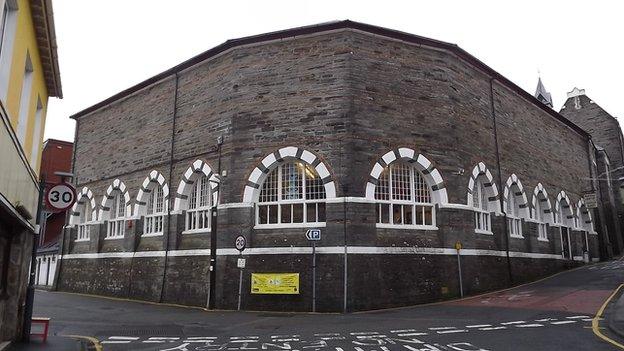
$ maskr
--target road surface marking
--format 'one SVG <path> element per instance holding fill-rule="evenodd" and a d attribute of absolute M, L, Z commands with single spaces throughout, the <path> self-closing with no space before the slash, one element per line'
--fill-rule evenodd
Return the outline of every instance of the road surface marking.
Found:
<path fill-rule="evenodd" d="M 112 340 L 138 340 L 141 338 L 137 337 L 121 336 L 110 336 L 109 339 Z"/>
<path fill-rule="evenodd" d="M 415 332 L 411 333 L 402 333 L 397 335 L 401 337 L 412 336 L 421 336 L 428 335 L 428 333 L 420 332 Z"/>
<path fill-rule="evenodd" d="M 404 329 L 400 330 L 392 330 L 389 332 L 394 333 L 400 333 L 413 332 L 417 331 L 414 329 Z"/>
<path fill-rule="evenodd" d="M 431 327 L 427 329 L 431 330 L 443 330 L 456 329 L 456 327 Z"/>
<path fill-rule="evenodd" d="M 507 322 L 499 323 L 502 325 L 507 325 L 522 324 L 527 322 L 525 321 L 510 321 L 512 322 Z"/>
<path fill-rule="evenodd" d="M 100 342 L 102 344 L 126 344 L 131 342 L 131 340 L 105 340 Z"/>
<path fill-rule="evenodd" d="M 548 318 L 542 318 L 544 319 L 540 319 L 534 320 L 537 322 L 542 322 L 555 321 L 558 319 Z"/>
<path fill-rule="evenodd" d="M 528 328 L 541 327 L 545 326 L 543 324 L 539 324 L 535 323 L 537 324 L 529 324 L 515 325 L 515 327 L 522 328 Z"/>
<path fill-rule="evenodd" d="M 572 323 L 576 323 L 578 321 L 572 320 L 568 321 L 561 321 L 551 322 L 551 324 L 555 325 L 568 324 Z"/>
<path fill-rule="evenodd" d="M 482 324 L 478 325 L 469 325 L 465 327 L 467 328 L 477 328 L 490 327 L 493 325 L 489 324 Z"/>
<path fill-rule="evenodd" d="M 232 340 L 249 339 L 257 339 L 260 337 L 256 336 L 233 336 L 229 338 Z"/>
<path fill-rule="evenodd" d="M 479 330 L 488 331 L 492 330 L 496 330 L 507 329 L 507 327 L 501 326 L 498 327 L 481 328 L 477 329 Z"/>
<path fill-rule="evenodd" d="M 580 316 L 573 316 L 565 317 L 568 319 L 583 319 L 590 318 L 590 316 L 582 315 L 578 315 Z"/>
<path fill-rule="evenodd" d="M 463 329 L 461 330 L 451 330 L 437 331 L 438 334 L 442 334 L 455 333 L 459 333 L 468 332 L 468 330 Z"/>
<path fill-rule="evenodd" d="M 353 336 L 360 335 L 377 335 L 380 333 L 378 332 L 351 332 L 350 335 L 355 335 Z"/>

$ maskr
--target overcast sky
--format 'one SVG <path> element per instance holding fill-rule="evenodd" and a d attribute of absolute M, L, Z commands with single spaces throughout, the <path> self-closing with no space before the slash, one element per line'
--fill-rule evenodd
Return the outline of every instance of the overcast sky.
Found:
<path fill-rule="evenodd" d="M 457 44 L 529 92 L 534 93 L 539 71 L 546 87 L 552 94 L 556 111 L 565 102 L 567 92 L 577 87 L 586 89 L 587 95 L 613 115 L 624 117 L 624 101 L 622 87 L 624 82 L 623 5 L 618 1 L 410 1 L 321 1 L 260 1 L 108 0 L 97 1 L 53 0 L 64 100 L 50 99 L 45 137 L 72 141 L 74 136 L 74 123 L 68 116 L 175 65 L 228 39 L 335 20 L 348 19 L 399 30 Z"/>

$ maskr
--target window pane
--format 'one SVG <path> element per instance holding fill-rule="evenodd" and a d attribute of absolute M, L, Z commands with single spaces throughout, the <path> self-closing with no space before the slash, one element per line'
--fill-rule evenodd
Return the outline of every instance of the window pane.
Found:
<path fill-rule="evenodd" d="M 390 218 L 389 214 L 390 210 L 390 204 L 380 204 L 381 210 L 381 223 L 388 223 L 390 222 Z"/>
<path fill-rule="evenodd" d="M 316 172 L 311 166 L 302 164 L 303 169 L 305 173 L 306 189 L 306 199 L 325 199 L 325 191 L 323 183 L 321 179 Z"/>
<path fill-rule="evenodd" d="M 425 225 L 433 225 L 433 207 L 429 206 L 425 206 L 424 209 L 424 213 Z"/>
<path fill-rule="evenodd" d="M 302 199 L 302 179 L 303 163 L 289 163 L 281 166 L 282 168 L 282 199 L 287 200 Z"/>
<path fill-rule="evenodd" d="M 199 195 L 198 207 L 209 207 L 210 203 L 210 183 L 208 178 L 204 175 L 203 175 L 198 179 L 199 183 Z"/>
<path fill-rule="evenodd" d="M 259 207 L 258 205 L 258 223 L 261 224 L 267 224 L 268 218 L 268 206 L 264 205 L 260 205 Z"/>
<path fill-rule="evenodd" d="M 375 188 L 375 199 L 380 200 L 389 200 L 389 188 L 388 190 L 389 185 L 388 178 L 389 168 L 385 168 L 387 169 L 384 169 L 379 178 L 377 186 Z"/>
<path fill-rule="evenodd" d="M 415 197 L 415 201 L 419 203 L 431 203 L 429 188 L 424 178 L 418 170 L 414 169 L 414 181 Z"/>
<path fill-rule="evenodd" d="M 400 163 L 395 165 L 390 166 L 391 177 L 392 183 L 392 200 L 411 200 L 410 170 L 410 167 L 404 164 Z"/>
<path fill-rule="evenodd" d="M 303 223 L 303 204 L 294 204 L 292 205 L 293 217 L 293 223 Z"/>
<path fill-rule="evenodd" d="M 403 214 L 404 224 L 413 224 L 413 212 L 414 206 L 409 205 L 405 205 L 404 207 L 403 205 Z"/>
<path fill-rule="evenodd" d="M 271 205 L 269 206 L 268 207 L 268 214 L 269 212 L 268 219 L 268 223 L 273 224 L 278 223 L 278 205 Z"/>
<path fill-rule="evenodd" d="M 486 192 L 485 187 L 482 183 L 479 183 L 480 191 L 480 201 L 481 209 L 485 210 L 487 211 L 489 206 L 488 203 L 488 197 Z"/>
<path fill-rule="evenodd" d="M 402 224 L 402 205 L 398 205 L 394 204 L 392 205 L 393 213 L 393 224 Z"/>
<path fill-rule="evenodd" d="M 316 215 L 317 217 L 317 212 L 316 208 L 317 204 L 315 203 L 310 203 L 306 204 L 306 209 L 307 213 L 306 214 L 307 222 L 316 222 L 317 220 Z"/>
<path fill-rule="evenodd" d="M 423 225 L 424 223 L 423 206 L 416 206 L 416 222 L 414 222 L 418 225 Z"/>
<path fill-rule="evenodd" d="M 475 228 L 478 229 L 482 229 L 481 222 L 481 213 L 477 212 L 475 214 Z"/>
<path fill-rule="evenodd" d="M 276 168 L 268 175 L 263 184 L 259 198 L 259 202 L 270 202 L 278 200 L 278 176 L 279 168 Z"/>

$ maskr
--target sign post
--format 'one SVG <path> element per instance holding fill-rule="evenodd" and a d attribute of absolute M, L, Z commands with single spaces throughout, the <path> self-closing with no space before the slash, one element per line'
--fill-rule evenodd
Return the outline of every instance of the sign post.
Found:
<path fill-rule="evenodd" d="M 316 242 L 321 240 L 321 229 L 309 229 L 306 233 L 306 237 L 308 241 L 312 241 L 312 300 L 312 312 L 316 312 Z"/>
<path fill-rule="evenodd" d="M 246 240 L 244 236 L 240 235 L 235 239 L 235 247 L 239 252 L 241 257 L 237 260 L 237 266 L 239 269 L 239 279 L 238 300 L 237 309 L 239 312 L 241 308 L 242 290 L 242 286 L 243 270 L 246 264 L 246 260 L 242 257 L 242 253 L 246 247 Z"/>
<path fill-rule="evenodd" d="M 455 248 L 457 252 L 458 273 L 459 281 L 460 295 L 463 299 L 464 294 L 463 291 L 462 272 L 461 267 L 461 263 L 460 250 L 462 249 L 462 245 L 460 241 L 455 242 Z"/>

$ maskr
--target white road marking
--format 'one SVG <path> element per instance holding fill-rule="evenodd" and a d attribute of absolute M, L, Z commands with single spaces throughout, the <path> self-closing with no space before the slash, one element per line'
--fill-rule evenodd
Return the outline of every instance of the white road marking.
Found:
<path fill-rule="evenodd" d="M 137 337 L 119 336 L 110 336 L 109 339 L 112 340 L 130 340 L 135 341 L 133 340 L 138 340 L 141 338 Z"/>
<path fill-rule="evenodd" d="M 522 328 L 528 328 L 541 327 L 545 326 L 543 324 L 539 324 L 535 323 L 537 324 L 529 324 L 515 325 L 515 327 Z"/>
<path fill-rule="evenodd" d="M 207 336 L 207 337 L 202 336 L 200 337 L 186 337 L 187 340 L 198 340 L 205 339 L 209 339 L 213 340 L 218 338 L 216 337 Z"/>
<path fill-rule="evenodd" d="M 496 330 L 507 329 L 507 327 L 501 326 L 497 327 L 494 327 L 480 328 L 478 330 L 488 331 L 492 330 Z"/>
<path fill-rule="evenodd" d="M 525 321 L 510 321 L 512 322 L 507 322 L 499 323 L 502 325 L 507 325 L 522 324 L 527 322 Z"/>
<path fill-rule="evenodd" d="M 427 329 L 431 330 L 443 330 L 456 329 L 456 327 L 431 327 Z"/>
<path fill-rule="evenodd" d="M 577 316 L 573 316 L 565 317 L 568 319 L 579 319 L 588 318 L 591 316 L 583 315 L 579 315 Z"/>
<path fill-rule="evenodd" d="M 593 321 L 593 319 L 591 318 L 586 318 L 582 319 L 582 321 Z"/>
<path fill-rule="evenodd" d="M 105 340 L 100 342 L 100 343 L 105 344 L 126 344 L 131 342 L 131 340 Z"/>
<path fill-rule="evenodd" d="M 464 329 L 462 330 L 451 330 L 437 331 L 438 334 L 442 334 L 455 333 L 460 333 L 467 332 L 469 331 Z"/>
<path fill-rule="evenodd" d="M 567 324 L 574 323 L 578 322 L 575 320 L 571 320 L 569 321 L 559 321 L 551 322 L 551 324 L 556 325 Z"/>
<path fill-rule="evenodd" d="M 394 333 L 400 333 L 413 332 L 417 331 L 414 329 L 404 329 L 400 330 L 392 330 L 389 332 Z"/>
<path fill-rule="evenodd" d="M 270 337 L 272 338 L 297 338 L 301 336 L 297 334 L 293 334 L 295 335 L 274 335 Z"/>
<path fill-rule="evenodd" d="M 421 336 L 428 335 L 428 333 L 420 332 L 415 332 L 411 333 L 402 333 L 397 335 L 401 337 L 416 336 Z"/>
<path fill-rule="evenodd" d="M 350 335 L 377 335 L 380 333 L 378 332 L 351 332 Z"/>
<path fill-rule="evenodd" d="M 317 333 L 315 334 L 313 335 L 315 336 L 340 336 L 340 333 Z"/>
<path fill-rule="evenodd" d="M 257 336 L 234 336 L 229 338 L 232 340 L 247 339 L 259 339 L 259 337 Z"/>
<path fill-rule="evenodd" d="M 548 318 L 545 318 L 536 320 L 534 321 L 538 322 L 542 322 L 555 321 L 558 319 Z"/>
<path fill-rule="evenodd" d="M 477 328 L 490 327 L 493 325 L 489 324 L 482 324 L 478 325 L 469 325 L 465 327 L 467 328 Z"/>

